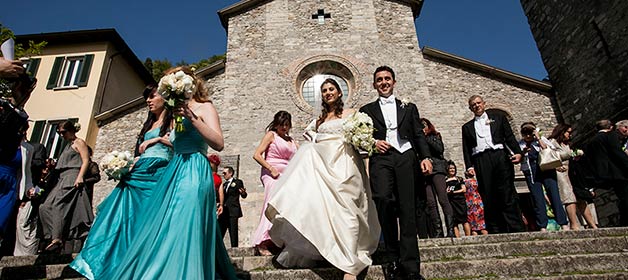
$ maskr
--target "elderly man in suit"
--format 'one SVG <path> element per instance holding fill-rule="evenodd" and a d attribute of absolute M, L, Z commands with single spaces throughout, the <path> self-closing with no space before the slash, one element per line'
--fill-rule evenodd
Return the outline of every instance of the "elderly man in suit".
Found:
<path fill-rule="evenodd" d="M 487 230 L 491 233 L 500 233 L 521 232 L 525 230 L 518 202 L 518 198 L 514 184 L 514 169 L 513 164 L 521 161 L 522 151 L 505 116 L 485 112 L 486 104 L 481 96 L 473 95 L 468 99 L 469 109 L 476 115 L 473 119 L 463 125 L 462 130 L 463 153 L 465 164 L 469 173 L 477 177 L 479 192 L 484 202 Z"/>
<path fill-rule="evenodd" d="M 248 196 L 243 184 L 242 180 L 233 177 L 234 173 L 234 169 L 230 166 L 228 166 L 223 169 L 223 175 L 224 179 L 223 183 L 224 195 L 224 200 L 223 211 L 218 220 L 222 236 L 224 236 L 228 228 L 229 231 L 231 247 L 238 247 L 238 219 L 243 216 L 240 204 L 240 197 L 245 198 Z"/>
<path fill-rule="evenodd" d="M 423 174 L 429 174 L 432 170 L 429 148 L 422 130 L 423 129 L 418 110 L 415 104 L 401 101 L 394 96 L 393 90 L 396 83 L 394 70 L 387 66 L 382 66 L 375 69 L 373 86 L 380 96 L 377 100 L 362 107 L 360 111 L 369 115 L 373 120 L 375 131 L 373 136 L 376 140 L 377 153 L 372 156 L 369 161 L 370 182 L 374 201 L 377 209 L 384 240 L 384 272 L 386 280 L 397 279 L 415 280 L 424 279 L 420 274 L 420 261 L 417 241 L 416 218 L 416 207 L 417 199 L 425 200 L 425 191 Z M 416 191 L 423 191 L 423 194 L 417 194 Z"/>

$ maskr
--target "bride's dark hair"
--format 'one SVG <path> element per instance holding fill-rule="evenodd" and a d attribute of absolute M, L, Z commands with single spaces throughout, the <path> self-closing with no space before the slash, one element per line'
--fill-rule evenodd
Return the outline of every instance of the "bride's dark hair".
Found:
<path fill-rule="evenodd" d="M 335 79 L 331 78 L 326 78 L 321 85 L 321 92 L 324 85 L 327 84 L 332 84 L 341 95 L 333 104 L 327 104 L 323 99 L 322 104 L 322 110 L 321 114 L 316 123 L 316 128 L 318 128 L 324 121 L 328 113 L 333 112 L 335 116 L 340 118 L 342 115 L 344 103 L 342 100 L 342 91 L 338 83 Z"/>

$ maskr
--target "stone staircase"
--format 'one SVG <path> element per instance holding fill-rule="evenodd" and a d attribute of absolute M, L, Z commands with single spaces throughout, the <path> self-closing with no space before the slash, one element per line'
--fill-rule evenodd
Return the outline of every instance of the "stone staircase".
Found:
<path fill-rule="evenodd" d="M 491 278 L 512 279 L 628 279 L 628 228 L 606 228 L 608 229 L 553 232 L 540 232 L 469 237 L 454 239 L 445 238 L 441 239 L 420 240 L 422 267 L 422 274 L 429 279 L 487 279 Z M 273 257 L 254 256 L 253 248 L 230 248 L 229 253 L 242 278 L 254 280 L 321 279 L 327 280 L 342 279 L 342 272 L 332 267 L 322 267 L 311 269 L 278 269 L 273 264 Z M 0 279 L 84 279 L 66 265 L 73 259 L 71 255 L 43 256 L 3 257 L 0 261 Z M 360 275 L 359 279 L 379 280 L 384 279 L 378 257 L 374 256 L 375 263 Z"/>

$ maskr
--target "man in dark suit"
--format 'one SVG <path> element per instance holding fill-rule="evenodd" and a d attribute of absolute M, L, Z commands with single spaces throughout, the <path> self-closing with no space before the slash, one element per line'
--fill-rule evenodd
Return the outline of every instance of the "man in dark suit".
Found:
<path fill-rule="evenodd" d="M 423 133 L 418 110 L 415 104 L 400 101 L 394 97 L 393 90 L 396 82 L 394 72 L 389 66 L 381 66 L 375 70 L 373 86 L 380 96 L 377 100 L 362 107 L 360 111 L 369 115 L 373 120 L 375 130 L 374 135 L 377 152 L 369 160 L 370 181 L 372 192 L 384 238 L 384 272 L 386 280 L 397 279 L 424 279 L 420 274 L 420 261 L 417 240 L 416 219 L 415 190 L 424 190 L 424 180 L 420 173 L 427 174 L 431 173 L 432 168 L 428 146 Z M 398 230 L 397 218 L 399 219 L 400 241 L 398 237 Z"/>
<path fill-rule="evenodd" d="M 628 137 L 628 120 L 622 120 L 616 124 L 616 130 L 607 131 L 599 131 L 588 144 L 584 150 L 590 171 L 593 178 L 592 182 L 597 187 L 607 188 L 612 187 L 618 198 L 618 206 L 620 213 L 620 226 L 628 226 L 628 156 L 622 150 L 623 143 Z"/>
<path fill-rule="evenodd" d="M 525 230 L 518 202 L 518 198 L 514 184 L 514 170 L 513 163 L 521 162 L 522 152 L 506 117 L 500 114 L 493 114 L 485 112 L 485 103 L 481 96 L 473 95 L 468 99 L 469 107 L 476 117 L 463 125 L 462 130 L 463 153 L 465 164 L 469 173 L 476 176 L 478 183 L 478 189 L 484 203 L 487 229 L 490 233 L 500 233 L 521 232 Z"/>
<path fill-rule="evenodd" d="M 223 183 L 224 195 L 224 202 L 223 211 L 218 220 L 222 236 L 224 236 L 228 228 L 229 231 L 231 247 L 238 247 L 238 219 L 243 216 L 240 204 L 240 197 L 245 198 L 247 197 L 247 193 L 244 187 L 242 180 L 233 178 L 234 170 L 231 166 L 228 166 L 223 169 L 223 175 L 224 179 Z"/>

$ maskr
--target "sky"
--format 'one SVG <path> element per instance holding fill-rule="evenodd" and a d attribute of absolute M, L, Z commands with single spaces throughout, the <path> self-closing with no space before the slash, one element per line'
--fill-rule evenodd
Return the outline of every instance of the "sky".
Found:
<path fill-rule="evenodd" d="M 13 30 L 15 34 L 26 34 L 114 28 L 142 61 L 148 57 L 155 59 L 167 59 L 173 62 L 184 61 L 190 63 L 226 52 L 226 32 L 220 23 L 217 11 L 238 2 L 240 0 L 189 0 L 185 1 L 109 0 L 30 0 L 4 0 L 0 21 L 4 26 Z M 416 22 L 419 47 L 427 46 L 540 80 L 547 75 L 519 0 L 484 0 L 480 1 L 464 0 L 426 0 L 420 15 Z"/>

